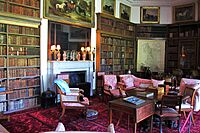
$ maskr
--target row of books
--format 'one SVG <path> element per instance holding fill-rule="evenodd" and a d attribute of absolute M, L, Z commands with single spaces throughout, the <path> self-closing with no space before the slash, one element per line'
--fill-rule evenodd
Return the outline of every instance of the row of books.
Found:
<path fill-rule="evenodd" d="M 20 4 L 22 4 L 34 7 L 38 7 L 39 9 L 40 4 L 40 0 L 8 0 L 8 1 Z"/>
<path fill-rule="evenodd" d="M 113 58 L 113 52 L 111 51 L 107 51 L 109 52 L 102 52 L 101 55 L 102 58 Z"/>
<path fill-rule="evenodd" d="M 40 44 L 40 39 L 37 37 L 33 37 L 21 36 L 13 35 L 9 35 L 8 38 L 8 44 L 24 45 L 32 45 L 39 46 Z"/>
<path fill-rule="evenodd" d="M 0 102 L 0 112 L 4 112 L 7 111 L 7 102 Z"/>
<path fill-rule="evenodd" d="M 25 68 L 21 69 L 9 69 L 8 73 L 8 77 L 10 78 L 15 77 L 19 77 L 32 76 L 36 76 L 40 75 L 40 69 L 38 68 Z"/>
<path fill-rule="evenodd" d="M 102 36 L 101 39 L 101 43 L 110 44 L 118 46 L 127 46 L 125 45 L 129 46 L 132 46 L 133 42 L 129 40 L 114 38 L 115 37 L 110 37 Z"/>
<path fill-rule="evenodd" d="M 101 59 L 101 64 L 104 65 L 109 64 L 109 65 L 113 63 L 113 59 Z"/>
<path fill-rule="evenodd" d="M 0 58 L 0 67 L 6 67 L 6 58 Z"/>
<path fill-rule="evenodd" d="M 4 34 L 0 34 L 0 44 L 6 44 L 6 35 Z"/>
<path fill-rule="evenodd" d="M 114 65 L 114 69 L 112 70 L 117 71 L 123 70 L 123 66 L 121 65 Z"/>
<path fill-rule="evenodd" d="M 127 30 L 133 31 L 134 30 L 134 26 L 132 25 L 130 25 L 126 23 L 120 21 L 116 21 L 112 19 L 105 18 L 101 17 L 101 24 L 106 24 L 111 26 L 109 27 L 114 27 Z"/>
<path fill-rule="evenodd" d="M 6 46 L 0 46 L 0 55 L 6 55 L 7 52 L 6 49 L 7 51 Z M 1 39 L 1 35 L 0 37 Z M 1 42 L 0 41 L 0 43 L 1 43 Z"/>
<path fill-rule="evenodd" d="M 9 90 L 23 88 L 27 88 L 33 86 L 37 86 L 38 85 L 39 87 L 40 83 L 40 78 L 33 78 L 29 79 L 21 79 L 9 80 L 9 87 L 8 85 Z"/>
<path fill-rule="evenodd" d="M 14 25 L 8 25 L 8 33 L 24 34 L 31 35 L 39 35 L 40 33 L 39 28 L 25 27 Z M 3 26 L 1 26 L 1 25 L 5 25 L 6 27 L 6 24 L 0 24 L 0 28 L 1 27 L 5 27 Z M 6 30 L 5 31 L 6 33 Z"/>
<path fill-rule="evenodd" d="M 6 78 L 7 76 L 6 70 L 2 69 L 0 69 L 0 78 Z"/>
<path fill-rule="evenodd" d="M 12 101 L 11 100 L 8 104 L 8 111 L 12 111 L 24 108 L 28 108 L 33 107 L 38 105 L 38 98 L 36 97 L 34 98 L 27 99 L 23 99 Z"/>
<path fill-rule="evenodd" d="M 25 98 L 29 97 L 38 96 L 40 93 L 40 88 L 28 88 L 28 89 L 14 90 L 13 93 L 8 94 L 8 98 L 11 100 L 12 99 Z"/>
<path fill-rule="evenodd" d="M 8 55 L 40 55 L 40 51 L 38 46 L 38 48 L 32 47 L 8 47 L 8 51 L 9 49 L 8 53 L 9 51 Z"/>
<path fill-rule="evenodd" d="M 40 58 L 9 58 L 8 62 L 8 66 L 39 66 L 40 64 Z"/>
<path fill-rule="evenodd" d="M 40 16 L 40 10 L 38 9 L 34 9 L 27 7 L 26 7 L 19 5 L 9 5 L 8 9 L 10 10 L 8 12 L 15 14 L 23 15 L 26 16 L 30 16 L 39 18 Z"/>

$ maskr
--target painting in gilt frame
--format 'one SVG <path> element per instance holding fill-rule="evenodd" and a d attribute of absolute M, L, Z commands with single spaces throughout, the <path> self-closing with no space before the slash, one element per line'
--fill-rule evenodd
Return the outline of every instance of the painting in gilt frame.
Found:
<path fill-rule="evenodd" d="M 115 14 L 115 0 L 102 0 L 102 12 L 107 14 L 112 15 L 114 16 Z"/>
<path fill-rule="evenodd" d="M 45 5 L 44 11 L 44 17 L 50 20 L 59 22 L 64 23 L 71 24 L 79 26 L 88 27 L 94 27 L 94 11 L 95 1 L 93 0 L 45 0 L 44 7 Z"/>
<path fill-rule="evenodd" d="M 131 7 L 124 4 L 120 3 L 120 18 L 124 19 L 129 21 L 130 20 L 131 12 Z"/>
<path fill-rule="evenodd" d="M 160 21 L 160 7 L 141 7 L 141 23 L 159 23 Z"/>
<path fill-rule="evenodd" d="M 192 4 L 188 4 L 176 6 L 173 7 L 173 20 L 175 23 L 178 22 L 183 22 L 194 21 L 195 19 L 195 3 L 190 3 Z"/>

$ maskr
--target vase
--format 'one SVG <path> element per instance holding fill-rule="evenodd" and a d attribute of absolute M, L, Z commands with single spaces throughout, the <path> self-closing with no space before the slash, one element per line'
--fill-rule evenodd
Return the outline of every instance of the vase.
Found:
<path fill-rule="evenodd" d="M 66 52 L 66 51 L 63 51 L 63 61 L 66 61 L 66 55 L 67 57 Z"/>

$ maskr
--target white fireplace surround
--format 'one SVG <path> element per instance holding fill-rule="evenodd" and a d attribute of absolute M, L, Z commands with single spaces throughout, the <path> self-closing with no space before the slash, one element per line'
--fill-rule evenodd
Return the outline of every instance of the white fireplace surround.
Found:
<path fill-rule="evenodd" d="M 61 73 L 62 72 L 69 72 L 84 71 L 86 72 L 86 76 L 85 78 L 86 82 L 87 82 L 91 83 L 90 94 L 91 97 L 93 95 L 93 91 L 95 88 L 93 86 L 94 82 L 93 67 L 93 61 L 49 61 L 48 64 L 48 80 L 49 82 L 47 86 L 50 88 L 53 88 L 53 82 L 56 78 L 56 75 Z"/>

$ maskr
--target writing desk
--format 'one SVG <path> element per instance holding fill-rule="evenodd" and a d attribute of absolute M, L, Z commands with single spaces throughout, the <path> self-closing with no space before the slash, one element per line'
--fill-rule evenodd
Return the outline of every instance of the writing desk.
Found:
<path fill-rule="evenodd" d="M 153 100 L 147 100 L 146 98 L 145 102 L 138 105 L 135 105 L 131 103 L 129 103 L 123 100 L 123 98 L 119 98 L 121 99 L 112 100 L 114 101 L 109 101 L 109 123 L 112 123 L 113 115 L 113 110 L 119 111 L 120 112 L 127 113 L 127 114 L 132 116 L 133 122 L 133 133 L 136 133 L 137 127 L 137 123 L 138 123 L 145 119 L 150 117 L 151 118 L 150 127 L 150 132 L 152 132 L 153 122 L 153 116 L 155 109 L 155 105 Z M 117 115 L 116 117 L 118 117 Z"/>

